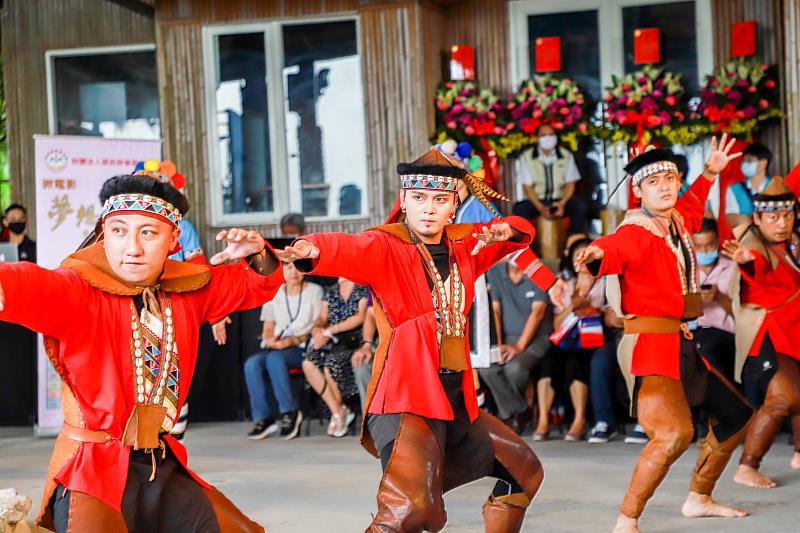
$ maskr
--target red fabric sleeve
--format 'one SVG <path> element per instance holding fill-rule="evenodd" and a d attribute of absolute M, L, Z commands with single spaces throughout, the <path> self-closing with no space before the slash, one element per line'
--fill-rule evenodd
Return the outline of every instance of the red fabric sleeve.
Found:
<path fill-rule="evenodd" d="M 604 250 L 604 256 L 600 262 L 596 261 L 588 265 L 591 273 L 597 277 L 622 274 L 629 262 L 637 257 L 642 257 L 642 251 L 638 232 L 646 230 L 630 225 L 620 226 L 614 233 L 595 240 L 592 244 Z"/>
<path fill-rule="evenodd" d="M 19 324 L 46 335 L 62 339 L 66 332 L 76 329 L 73 319 L 79 320 L 85 316 L 85 307 L 89 299 L 89 286 L 73 271 L 66 269 L 49 270 L 30 262 L 0 263 L 0 288 L 3 294 L 4 306 L 0 314 L 0 320 Z"/>
<path fill-rule="evenodd" d="M 492 244 L 483 248 L 477 255 L 471 256 L 473 263 L 476 278 L 511 253 L 529 246 L 533 241 L 535 230 L 531 224 L 524 218 L 516 216 L 511 216 L 501 219 L 494 219 L 486 223 L 475 224 L 473 231 L 463 240 L 470 254 L 479 240 L 471 233 L 480 233 L 483 227 L 502 222 L 507 222 L 511 227 L 522 235 L 521 239 L 513 241 L 506 241 Z"/>
<path fill-rule="evenodd" d="M 765 284 L 767 276 L 773 272 L 772 266 L 769 262 L 760 252 L 750 249 L 755 258 L 753 261 L 743 264 L 738 265 L 741 275 L 746 281 L 755 285 Z"/>
<path fill-rule="evenodd" d="M 373 277 L 386 275 L 384 270 L 375 267 L 383 262 L 383 254 L 386 249 L 384 233 L 377 231 L 366 231 L 358 234 L 349 234 L 332 232 L 312 234 L 301 238 L 315 244 L 319 250 L 319 257 L 310 261 L 310 268 L 306 269 L 303 265 L 295 263 L 300 269 L 314 275 L 343 277 L 360 285 L 372 285 Z"/>
<path fill-rule="evenodd" d="M 705 210 L 706 202 L 713 182 L 700 175 L 689 188 L 677 201 L 675 207 L 682 216 L 684 220 L 685 227 L 689 233 L 696 233 L 700 228 Z"/>
<path fill-rule="evenodd" d="M 245 260 L 219 266 L 211 267 L 211 281 L 204 287 L 198 291 L 202 309 L 201 322 L 216 323 L 230 313 L 241 310 L 256 308 L 273 299 L 284 280 L 282 268 L 280 262 L 273 273 L 266 275 L 262 275 L 250 268 Z M 268 252 L 272 252 L 271 247 L 267 244 Z"/>

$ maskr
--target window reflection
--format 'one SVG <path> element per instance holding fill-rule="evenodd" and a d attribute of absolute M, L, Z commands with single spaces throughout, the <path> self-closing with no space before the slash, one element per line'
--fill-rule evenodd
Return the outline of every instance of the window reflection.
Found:
<path fill-rule="evenodd" d="M 56 122 L 55 126 L 57 134 L 97 136 L 109 138 L 160 139 L 160 120 L 155 53 L 150 51 L 68 56 L 53 57 L 54 98 Z"/>
<path fill-rule="evenodd" d="M 218 36 L 217 43 L 219 60 L 216 93 L 219 157 L 220 168 L 216 170 L 221 179 L 224 213 L 270 212 L 274 210 L 269 131 L 265 48 L 263 32 Z"/>
<path fill-rule="evenodd" d="M 366 145 L 364 129 L 364 105 L 362 92 L 360 61 L 358 56 L 356 26 L 354 21 L 289 25 L 283 26 L 285 107 L 290 209 L 300 211 L 307 216 L 336 216 L 361 215 L 366 213 Z"/>

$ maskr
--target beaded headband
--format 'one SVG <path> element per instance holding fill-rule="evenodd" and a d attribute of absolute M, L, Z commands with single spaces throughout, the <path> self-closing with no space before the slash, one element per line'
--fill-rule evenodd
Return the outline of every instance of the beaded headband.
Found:
<path fill-rule="evenodd" d="M 412 175 L 401 175 L 402 185 L 402 189 L 406 190 L 413 189 L 420 189 L 450 192 L 456 192 L 459 178 L 420 174 Z"/>
<path fill-rule="evenodd" d="M 677 174 L 678 172 L 677 165 L 670 161 L 659 161 L 643 167 L 634 173 L 632 177 L 632 184 L 635 186 L 639 186 L 643 180 L 652 175 L 662 172 L 671 171 Z"/>
<path fill-rule="evenodd" d="M 176 227 L 182 216 L 177 208 L 170 203 L 160 198 L 154 196 L 137 193 L 133 194 L 121 194 L 110 197 L 104 204 L 101 219 L 103 221 L 111 215 L 120 214 L 140 214 L 157 217 L 167 222 Z"/>
<path fill-rule="evenodd" d="M 773 212 L 790 211 L 794 210 L 795 200 L 771 200 L 769 201 L 754 201 L 754 208 L 756 212 Z"/>

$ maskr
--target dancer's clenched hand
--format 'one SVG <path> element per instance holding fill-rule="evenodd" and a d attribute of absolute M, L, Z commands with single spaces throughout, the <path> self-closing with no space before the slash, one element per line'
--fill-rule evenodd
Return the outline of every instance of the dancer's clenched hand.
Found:
<path fill-rule="evenodd" d="M 479 240 L 470 255 L 476 255 L 484 248 L 492 243 L 506 241 L 510 239 L 513 235 L 513 231 L 510 225 L 505 222 L 493 224 L 489 227 L 483 225 L 481 233 L 474 233 L 473 236 Z"/>
<path fill-rule="evenodd" d="M 574 261 L 574 267 L 576 272 L 580 271 L 582 265 L 587 264 L 596 260 L 601 260 L 604 256 L 604 250 L 596 245 L 590 245 L 576 253 Z"/>
<path fill-rule="evenodd" d="M 318 258 L 320 254 L 319 250 L 315 244 L 306 240 L 301 239 L 296 241 L 293 245 L 285 247 L 284 250 L 276 252 L 280 260 L 285 263 L 291 263 L 297 260 L 304 259 L 313 259 Z"/>
<path fill-rule="evenodd" d="M 755 258 L 752 251 L 741 243 L 735 240 L 728 240 L 722 244 L 722 254 L 739 264 L 745 264 L 754 260 Z"/>
<path fill-rule="evenodd" d="M 261 252 L 265 246 L 265 242 L 262 236 L 256 231 L 233 228 L 233 229 L 221 231 L 216 237 L 217 241 L 227 241 L 227 246 L 225 250 L 213 256 L 210 260 L 210 264 L 214 265 L 218 265 L 226 261 L 242 259 L 251 255 Z"/>

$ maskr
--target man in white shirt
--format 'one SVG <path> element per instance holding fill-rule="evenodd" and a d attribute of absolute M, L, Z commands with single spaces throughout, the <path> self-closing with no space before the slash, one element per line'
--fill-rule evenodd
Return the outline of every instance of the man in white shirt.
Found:
<path fill-rule="evenodd" d="M 581 199 L 575 196 L 576 182 L 581 179 L 574 157 L 570 151 L 558 145 L 558 137 L 554 128 L 548 124 L 541 124 L 537 130 L 538 141 L 536 146 L 522 154 L 520 159 L 519 176 L 526 198 L 514 206 L 514 213 L 530 220 L 543 216 L 549 219 L 557 219 L 566 216 L 570 218 L 568 234 L 587 232 L 587 206 Z"/>

